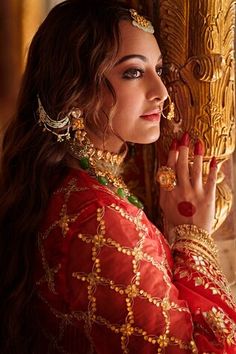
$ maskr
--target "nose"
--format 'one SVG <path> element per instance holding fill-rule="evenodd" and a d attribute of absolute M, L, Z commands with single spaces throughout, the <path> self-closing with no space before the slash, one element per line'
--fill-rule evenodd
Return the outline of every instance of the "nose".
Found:
<path fill-rule="evenodd" d="M 154 100 L 156 100 L 160 102 L 164 102 L 167 98 L 168 96 L 168 92 L 161 78 L 161 77 L 156 76 L 151 82 L 151 80 L 148 82 L 147 99 L 151 101 Z"/>

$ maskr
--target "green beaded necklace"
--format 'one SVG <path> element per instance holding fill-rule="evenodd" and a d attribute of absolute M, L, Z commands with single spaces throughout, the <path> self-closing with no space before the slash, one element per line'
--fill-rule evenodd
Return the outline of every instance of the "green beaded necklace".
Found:
<path fill-rule="evenodd" d="M 130 203 L 141 209 L 145 208 L 144 207 L 140 200 L 134 195 L 129 192 L 127 187 L 120 176 L 112 176 L 110 172 L 106 171 L 102 173 L 102 171 L 97 171 L 97 174 L 90 164 L 89 158 L 87 157 L 81 157 L 79 160 L 79 164 L 82 169 L 88 171 L 92 172 L 96 177 L 99 183 L 104 186 L 109 186 L 109 184 L 113 185 L 116 189 L 116 193 L 119 197 L 123 199 L 127 199 Z"/>
<path fill-rule="evenodd" d="M 73 116 L 72 127 L 75 132 L 74 138 L 68 142 L 68 150 L 71 155 L 78 160 L 81 168 L 97 178 L 98 181 L 101 185 L 109 187 L 109 184 L 115 188 L 115 192 L 120 198 L 127 199 L 132 204 L 141 209 L 144 209 L 143 205 L 136 196 L 130 193 L 121 176 L 120 171 L 120 166 L 124 159 L 126 152 L 125 150 L 122 154 L 115 154 L 108 151 L 99 150 L 94 146 L 86 132 L 83 119 L 80 111 L 74 111 Z"/>

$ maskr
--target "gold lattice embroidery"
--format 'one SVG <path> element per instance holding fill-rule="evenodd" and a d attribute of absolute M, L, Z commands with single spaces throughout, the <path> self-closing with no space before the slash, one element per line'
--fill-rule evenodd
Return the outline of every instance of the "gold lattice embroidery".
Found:
<path fill-rule="evenodd" d="M 184 252 L 188 257 L 188 263 L 176 252 L 175 258 L 175 262 L 176 266 L 174 274 L 179 276 L 181 278 L 185 277 L 189 280 L 193 279 L 196 286 L 202 286 L 206 289 L 209 289 L 213 295 L 220 295 L 224 300 L 230 308 L 236 309 L 235 304 L 233 300 L 231 291 L 227 282 L 220 269 L 215 267 L 212 263 L 200 256 L 196 253 L 192 251 L 185 250 Z"/>
<path fill-rule="evenodd" d="M 47 261 L 46 257 L 45 252 L 41 238 L 39 236 L 38 240 L 38 244 L 39 250 L 41 254 L 42 260 L 42 265 L 45 273 L 43 277 L 39 280 L 38 280 L 36 284 L 39 285 L 45 282 L 48 284 L 48 287 L 51 292 L 55 294 L 57 294 L 56 290 L 55 289 L 55 282 L 54 278 L 55 276 L 58 272 L 61 267 L 61 264 L 55 265 L 57 266 L 50 267 Z"/>
<path fill-rule="evenodd" d="M 220 308 L 212 307 L 211 311 L 203 312 L 203 315 L 206 321 L 210 327 L 217 336 L 223 342 L 228 344 L 229 345 L 236 344 L 236 325 Z"/>
<path fill-rule="evenodd" d="M 83 188 L 77 187 L 77 180 L 72 178 L 66 187 L 60 189 L 55 192 L 54 193 L 55 196 L 63 192 L 64 200 L 58 219 L 52 223 L 48 229 L 39 236 L 43 239 L 47 239 L 49 235 L 56 227 L 60 227 L 62 232 L 63 237 L 65 237 L 69 229 L 69 225 L 74 222 L 80 217 L 80 213 L 76 212 L 75 214 L 69 215 L 67 211 L 67 205 L 71 194 L 77 192 L 77 193 L 86 191 L 89 188 Z"/>
<path fill-rule="evenodd" d="M 142 212 L 140 212 L 134 217 L 118 206 L 113 203 L 109 208 L 120 214 L 125 219 L 135 225 L 138 237 L 136 245 L 132 248 L 125 247 L 116 241 L 106 236 L 106 226 L 104 218 L 105 214 L 105 208 L 97 208 L 97 232 L 95 235 L 83 234 L 78 234 L 78 237 L 81 241 L 91 245 L 92 251 L 92 258 L 93 264 L 91 273 L 86 274 L 82 272 L 73 272 L 72 276 L 80 281 L 87 283 L 88 297 L 88 315 L 91 326 L 95 322 L 106 327 L 115 333 L 120 334 L 120 340 L 122 352 L 128 354 L 129 352 L 128 346 L 130 336 L 142 336 L 144 341 L 151 343 L 157 347 L 157 353 L 164 353 L 166 347 L 175 345 L 184 350 L 191 350 L 192 353 L 197 353 L 197 349 L 193 340 L 187 343 L 173 336 L 169 336 L 170 328 L 170 321 L 169 310 L 189 313 L 188 309 L 170 301 L 168 297 L 162 298 L 156 298 L 140 287 L 140 261 L 144 260 L 150 263 L 163 273 L 163 277 L 167 285 L 167 290 L 171 288 L 171 283 L 168 277 L 165 267 L 156 261 L 142 250 L 148 229 L 142 222 Z M 106 246 L 114 248 L 117 251 L 127 256 L 132 264 L 133 270 L 133 275 L 131 283 L 127 285 L 117 284 L 112 279 L 108 279 L 102 276 L 101 262 L 99 257 L 101 249 Z M 112 290 L 125 298 L 127 314 L 123 324 L 118 324 L 112 323 L 107 319 L 97 314 L 96 293 L 96 289 L 98 285 L 107 286 Z M 148 302 L 159 308 L 165 323 L 162 334 L 158 336 L 148 334 L 144 329 L 135 326 L 135 319 L 133 309 L 134 302 L 137 297 L 144 299 Z"/>
<path fill-rule="evenodd" d="M 59 321 L 58 332 L 56 335 L 51 335 L 53 334 L 47 332 L 44 328 L 41 329 L 42 333 L 49 341 L 49 345 L 48 352 L 54 351 L 56 349 L 58 353 L 65 354 L 71 354 L 63 348 L 60 342 L 63 338 L 65 330 L 68 326 L 73 326 L 73 322 L 75 318 L 75 320 L 84 324 L 84 332 L 90 343 L 90 346 L 88 354 L 94 354 L 93 347 L 93 343 L 92 339 L 87 330 L 88 324 L 88 316 L 86 312 L 78 311 L 73 311 L 69 313 L 63 313 L 52 307 L 46 299 L 39 294 L 38 295 L 39 299 L 47 306 L 49 310 Z"/>
<path fill-rule="evenodd" d="M 87 234 L 79 233 L 78 236 L 79 241 L 91 246 L 91 251 L 92 269 L 87 273 L 81 272 L 80 270 L 73 272 L 72 277 L 85 284 L 87 289 L 88 304 L 87 311 L 80 315 L 79 312 L 72 312 L 65 317 L 65 314 L 61 314 L 51 307 L 51 311 L 58 319 L 61 318 L 61 329 L 59 337 L 62 338 L 63 334 L 63 328 L 68 325 L 74 325 L 72 318 L 75 318 L 84 323 L 84 331 L 93 347 L 91 332 L 94 323 L 105 327 L 120 337 L 120 342 L 122 353 L 129 354 L 129 339 L 134 336 L 142 337 L 144 341 L 149 343 L 154 346 L 156 353 L 166 353 L 166 348 L 175 347 L 181 350 L 193 353 L 198 353 L 196 345 L 192 337 L 187 343 L 170 333 L 170 312 L 184 312 L 190 316 L 188 308 L 180 305 L 170 300 L 170 293 L 172 285 L 169 275 L 171 272 L 162 243 L 160 241 L 162 252 L 160 263 L 144 250 L 145 241 L 149 231 L 143 220 L 144 215 L 142 211 L 138 211 L 132 215 L 114 203 L 109 206 L 98 208 L 96 214 L 88 217 L 97 219 L 97 227 L 94 234 Z M 103 276 L 103 272 L 101 258 L 101 252 L 104 247 L 110 247 L 115 251 L 124 255 L 132 266 L 133 277 L 128 284 L 117 284 L 113 279 L 109 279 Z M 123 298 L 125 302 L 126 315 L 121 323 L 112 323 L 106 318 L 97 313 L 97 296 L 96 291 L 98 286 L 103 286 L 107 287 Z M 133 248 L 124 246 L 122 244 L 106 234 L 106 229 L 105 216 L 106 210 L 118 213 L 120 217 L 128 221 L 131 225 L 135 227 L 137 234 L 137 241 Z M 164 322 L 162 333 L 154 334 L 148 333 L 145 329 L 138 326 L 135 322 L 134 303 L 139 298 L 151 304 L 159 310 Z M 71 194 L 85 191 L 87 188 L 80 188 L 76 186 L 76 180 L 72 179 L 66 188 L 59 189 L 55 194 L 60 193 L 64 193 L 64 202 L 59 217 L 41 236 L 42 241 L 48 238 L 52 230 L 59 226 L 62 231 L 62 235 L 66 237 L 71 224 L 76 221 L 83 211 L 81 207 L 79 214 L 75 215 L 69 213 L 67 207 Z M 209 272 L 203 269 L 209 266 L 205 259 L 197 257 L 197 254 L 187 254 L 192 260 L 188 265 L 181 263 L 181 256 L 177 263 L 176 273 L 181 277 L 194 277 L 195 283 L 204 286 L 211 286 L 210 282 L 213 281 L 216 269 L 210 269 L 210 279 Z M 165 298 L 161 298 L 151 294 L 140 286 L 142 282 L 140 269 L 142 262 L 147 262 L 161 272 L 163 281 L 166 286 Z M 49 267 L 44 251 L 39 242 L 45 276 L 38 282 L 47 281 L 51 290 L 55 290 L 54 276 L 58 272 L 59 268 Z M 102 187 L 96 186 L 92 187 L 97 190 Z M 219 285 L 223 284 L 221 280 L 219 280 Z M 108 191 L 109 196 L 113 194 Z"/>

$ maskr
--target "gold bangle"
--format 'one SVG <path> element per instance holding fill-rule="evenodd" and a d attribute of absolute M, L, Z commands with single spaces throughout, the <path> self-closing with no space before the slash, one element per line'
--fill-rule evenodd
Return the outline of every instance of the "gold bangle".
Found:
<path fill-rule="evenodd" d="M 183 238 L 178 238 L 177 243 L 188 243 L 192 244 L 197 245 L 200 247 L 201 247 L 210 254 L 214 256 L 217 260 L 217 257 L 218 251 L 215 245 L 210 245 L 209 247 L 209 244 L 198 239 L 191 237 L 181 237 Z"/>
<path fill-rule="evenodd" d="M 192 248 L 192 247 L 190 243 L 194 244 L 198 250 L 199 251 L 201 252 L 201 250 L 207 252 L 214 261 L 218 264 L 218 251 L 213 239 L 209 233 L 205 230 L 200 228 L 195 225 L 187 224 L 182 224 L 184 225 L 179 225 L 174 228 L 174 231 L 176 235 L 176 239 L 173 246 L 173 250 L 178 248 L 178 244 L 185 244 L 185 249 Z"/>
<path fill-rule="evenodd" d="M 181 224 L 183 225 L 179 225 L 174 228 L 174 231 L 177 237 L 177 239 L 180 238 L 184 237 L 185 238 L 194 237 L 194 239 L 197 239 L 207 243 L 211 246 L 214 245 L 214 241 L 210 234 L 205 230 L 200 228 L 195 225 L 189 224 Z"/>

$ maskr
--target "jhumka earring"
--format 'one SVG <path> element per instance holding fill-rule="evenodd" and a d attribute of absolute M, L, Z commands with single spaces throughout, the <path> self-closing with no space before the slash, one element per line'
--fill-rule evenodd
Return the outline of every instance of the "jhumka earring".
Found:
<path fill-rule="evenodd" d="M 169 111 L 167 115 L 165 115 L 162 111 L 162 116 L 168 120 L 170 121 L 173 120 L 175 112 L 175 107 L 174 102 L 172 102 L 170 97 L 168 94 L 169 104 L 165 108 L 166 110 L 169 106 Z"/>
<path fill-rule="evenodd" d="M 72 131 L 75 131 L 74 141 L 75 140 L 80 144 L 82 144 L 85 139 L 86 134 L 83 116 L 82 115 L 82 111 L 78 108 L 74 108 L 70 113 L 70 114 L 72 118 L 71 123 Z"/>

